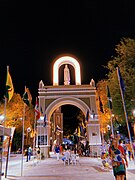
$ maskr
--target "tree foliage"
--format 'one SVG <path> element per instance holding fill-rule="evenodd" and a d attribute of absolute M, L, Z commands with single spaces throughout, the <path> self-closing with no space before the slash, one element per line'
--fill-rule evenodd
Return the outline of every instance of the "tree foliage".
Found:
<path fill-rule="evenodd" d="M 8 104 L 7 102 L 6 109 L 6 113 L 5 126 L 8 127 L 16 127 L 18 129 L 22 128 L 22 119 L 24 115 L 23 111 L 24 109 L 24 103 L 20 95 L 21 94 L 17 94 L 15 92 L 12 99 Z M 34 113 L 32 105 L 30 106 L 32 107 L 26 107 L 25 122 L 25 129 L 29 127 L 30 125 L 31 129 L 33 125 Z M 5 110 L 4 105 L 5 107 L 4 101 L 0 106 L 0 114 L 4 114 L 4 108 Z"/>
<path fill-rule="evenodd" d="M 113 112 L 115 115 L 115 123 L 116 121 L 122 125 L 126 124 L 125 119 L 123 107 L 122 100 L 120 92 L 120 88 L 118 80 L 118 76 L 117 74 L 116 67 L 119 67 L 121 74 L 123 80 L 125 85 L 126 90 L 124 96 L 125 103 L 128 116 L 129 119 L 131 119 L 132 113 L 135 103 L 135 41 L 134 39 L 126 38 L 122 38 L 120 42 L 115 48 L 116 55 L 109 60 L 106 67 L 104 67 L 108 69 L 108 73 L 107 78 L 106 80 L 99 81 L 97 84 L 97 91 L 101 98 L 103 104 L 104 110 L 104 114 L 99 111 L 100 119 L 103 119 L 101 123 L 105 122 L 105 117 L 103 116 L 108 116 L 107 113 L 108 115 L 107 100 L 106 85 L 108 85 L 110 90 L 111 96 L 112 98 Z"/>
<path fill-rule="evenodd" d="M 19 148 L 20 147 L 20 139 L 18 137 L 22 137 L 22 118 L 24 118 L 24 132 L 27 136 L 27 128 L 30 127 L 33 133 L 34 116 L 34 110 L 32 105 L 29 106 L 31 107 L 26 106 L 25 109 L 25 117 L 24 114 L 24 107 L 25 105 L 20 94 L 14 93 L 13 97 L 9 103 L 8 102 L 5 109 L 5 104 L 3 100 L 0 105 L 0 114 L 3 114 L 4 116 L 4 112 L 6 109 L 6 114 L 5 121 L 4 125 L 7 127 L 15 127 L 15 134 L 13 138 L 15 138 L 18 142 L 13 142 L 16 144 L 19 144 Z M 17 137 L 15 136 L 17 135 Z M 14 141 L 14 139 L 12 140 Z M 2 122 L 1 123 L 2 125 Z"/>
<path fill-rule="evenodd" d="M 96 99 L 98 110 L 99 118 L 102 132 L 103 131 L 107 131 L 107 125 L 111 125 L 110 124 L 111 113 L 110 110 L 108 106 L 108 102 L 106 89 L 107 85 L 107 81 L 106 80 L 102 80 L 98 82 L 97 85 L 97 90 Z M 104 114 L 102 111 L 101 113 L 99 102 L 99 96 L 100 96 L 103 107 Z"/>
<path fill-rule="evenodd" d="M 117 65 L 120 69 L 122 77 L 123 78 L 126 90 L 124 97 L 126 106 L 127 112 L 129 116 L 132 114 L 133 104 L 133 100 L 135 100 L 135 58 L 135 40 L 128 38 L 123 38 L 118 45 L 117 44 L 115 49 L 117 54 L 116 57 L 113 57 L 112 60 L 109 61 L 107 67 L 109 71 L 108 78 L 108 82 L 112 93 L 113 103 L 113 109 L 115 113 L 116 114 L 123 119 L 123 110 L 122 103 L 118 81 L 118 77 L 116 71 L 116 69 Z"/>

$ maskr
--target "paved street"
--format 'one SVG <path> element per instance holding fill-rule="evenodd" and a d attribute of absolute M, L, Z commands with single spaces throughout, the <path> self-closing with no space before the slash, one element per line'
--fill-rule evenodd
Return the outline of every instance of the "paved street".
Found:
<path fill-rule="evenodd" d="M 64 165 L 62 160 L 57 161 L 55 155 L 54 157 L 43 160 L 37 162 L 37 160 L 32 160 L 28 162 L 27 163 L 25 158 L 24 157 L 23 176 L 21 176 L 21 155 L 14 155 L 14 156 L 10 158 L 9 163 L 7 175 L 7 178 L 2 177 L 2 180 L 7 179 L 22 180 L 20 179 L 31 180 L 40 180 L 44 179 L 55 180 L 90 180 L 88 179 L 95 180 L 101 180 L 105 179 L 110 180 L 114 180 L 114 178 L 112 174 L 112 170 L 105 170 L 102 166 L 101 161 L 102 160 L 98 158 L 82 157 L 80 159 L 80 164 L 79 162 L 76 166 L 74 165 Z M 127 173 L 128 180 L 131 180 L 135 179 L 135 167 L 134 162 L 130 162 L 130 164 Z"/>

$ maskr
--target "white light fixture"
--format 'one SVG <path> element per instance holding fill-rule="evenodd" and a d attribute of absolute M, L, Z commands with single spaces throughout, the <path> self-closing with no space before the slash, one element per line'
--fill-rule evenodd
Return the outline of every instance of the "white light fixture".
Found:
<path fill-rule="evenodd" d="M 0 121 L 3 121 L 4 119 L 4 115 L 2 113 L 0 116 Z"/>
<path fill-rule="evenodd" d="M 44 116 L 40 116 L 40 119 L 43 120 L 44 120 Z"/>
<path fill-rule="evenodd" d="M 133 116 L 135 117 L 135 109 L 131 112 L 133 112 Z"/>

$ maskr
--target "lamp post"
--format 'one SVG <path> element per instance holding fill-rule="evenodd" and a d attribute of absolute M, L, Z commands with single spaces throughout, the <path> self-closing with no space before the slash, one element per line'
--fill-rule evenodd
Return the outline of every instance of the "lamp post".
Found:
<path fill-rule="evenodd" d="M 135 109 L 131 112 L 133 113 L 133 117 L 135 118 Z"/>
<path fill-rule="evenodd" d="M 43 126 L 44 116 L 40 116 L 39 125 L 40 125 L 38 133 L 38 144 L 40 148 L 40 161 L 41 159 L 41 145 L 44 145 L 44 137 Z"/>
<path fill-rule="evenodd" d="M 31 133 L 31 128 L 29 126 L 27 129 L 28 136 L 28 140 L 27 145 L 29 145 L 29 137 L 30 139 L 29 135 L 30 131 Z"/>
<path fill-rule="evenodd" d="M 41 121 L 40 125 L 40 145 L 43 145 L 44 143 L 44 132 L 41 131 L 43 126 L 44 126 L 43 122 L 44 124 L 44 116 L 40 116 Z M 42 132 L 43 134 L 42 136 L 41 134 Z M 42 140 L 42 138 L 43 138 L 43 139 Z"/>
<path fill-rule="evenodd" d="M 134 138 L 135 136 L 135 108 L 132 112 L 134 120 L 134 124 L 133 122 L 134 125 L 133 126 Z"/>
<path fill-rule="evenodd" d="M 1 176 L 5 175 L 4 174 L 3 172 L 2 174 L 2 158 L 3 160 L 2 155 L 3 149 L 2 145 L 3 147 L 4 134 L 1 135 L 0 133 L 0 180 L 1 180 Z M 3 123 L 5 117 L 2 113 L 0 116 L 0 124 L 4 124 Z M 3 128 L 4 128 L 4 127 L 3 126 Z M 3 129 L 3 131 L 4 131 L 4 130 Z"/>
<path fill-rule="evenodd" d="M 113 122 L 114 114 L 111 114 L 111 129 L 112 137 L 114 137 L 114 133 Z"/>

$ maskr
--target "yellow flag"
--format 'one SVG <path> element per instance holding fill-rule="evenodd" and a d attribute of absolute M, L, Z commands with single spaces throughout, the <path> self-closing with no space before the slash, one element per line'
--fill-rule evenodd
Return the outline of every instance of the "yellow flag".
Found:
<path fill-rule="evenodd" d="M 79 138 L 81 134 L 80 130 L 80 126 L 78 126 L 78 134 Z"/>
<path fill-rule="evenodd" d="M 14 93 L 14 89 L 11 77 L 9 71 L 9 67 L 7 67 L 7 73 L 6 86 L 6 98 L 8 99 L 8 103 L 12 98 Z"/>

